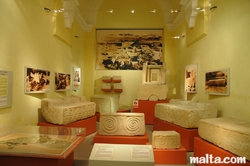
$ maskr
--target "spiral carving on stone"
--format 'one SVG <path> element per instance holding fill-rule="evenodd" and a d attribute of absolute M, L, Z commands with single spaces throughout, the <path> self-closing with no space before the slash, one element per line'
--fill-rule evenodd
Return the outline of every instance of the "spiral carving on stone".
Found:
<path fill-rule="evenodd" d="M 123 130 L 126 132 L 124 133 L 133 134 L 137 134 L 141 129 L 141 127 L 142 123 L 141 118 L 135 117 L 126 117 L 125 121 L 124 119 Z"/>
<path fill-rule="evenodd" d="M 117 118 L 116 117 L 108 116 L 106 117 L 101 117 L 100 122 L 101 123 L 103 123 L 100 126 L 102 131 L 107 134 L 113 135 L 111 134 L 116 134 L 119 129 L 119 123 Z"/>

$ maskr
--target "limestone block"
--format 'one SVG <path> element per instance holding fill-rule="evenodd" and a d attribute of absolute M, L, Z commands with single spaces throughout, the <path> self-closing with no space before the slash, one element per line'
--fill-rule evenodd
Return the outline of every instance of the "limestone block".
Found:
<path fill-rule="evenodd" d="M 122 135 L 127 136 L 144 135 L 145 133 L 145 123 L 144 114 L 142 113 L 102 113 L 101 115 L 100 113 L 99 129 L 98 133 L 101 135 Z"/>
<path fill-rule="evenodd" d="M 181 100 L 177 100 L 171 101 L 171 99 L 169 103 L 157 103 L 155 107 L 155 117 L 162 120 L 178 125 L 185 128 L 197 128 L 198 126 L 198 121 L 201 119 L 213 118 L 217 117 L 217 105 L 214 103 L 206 102 L 186 101 Z"/>
<path fill-rule="evenodd" d="M 101 113 L 113 113 L 117 112 L 117 111 L 119 108 L 119 99 L 118 95 L 95 95 L 91 96 L 91 101 L 96 103 L 96 112 Z"/>
<path fill-rule="evenodd" d="M 202 119 L 199 121 L 198 130 L 199 136 L 205 140 L 206 140 L 238 156 L 245 157 L 246 157 L 246 159 L 250 161 L 250 122 L 234 118 L 226 117 L 221 117 L 219 118 Z"/>
<path fill-rule="evenodd" d="M 86 119 L 87 118 L 95 115 L 96 109 L 96 104 L 93 102 L 86 101 L 86 97 L 70 96 L 72 97 L 52 98 L 43 98 L 41 101 L 41 113 L 43 117 L 44 117 L 46 121 L 54 124 L 65 125 L 82 119 Z"/>
<path fill-rule="evenodd" d="M 153 148 L 162 149 L 175 149 L 180 148 L 180 134 L 175 131 L 153 131 L 152 136 L 152 144 Z"/>
<path fill-rule="evenodd" d="M 164 85 L 158 84 L 141 84 L 138 89 L 137 99 L 140 100 L 152 100 L 150 101 L 165 100 L 167 97 L 168 87 L 165 83 Z"/>

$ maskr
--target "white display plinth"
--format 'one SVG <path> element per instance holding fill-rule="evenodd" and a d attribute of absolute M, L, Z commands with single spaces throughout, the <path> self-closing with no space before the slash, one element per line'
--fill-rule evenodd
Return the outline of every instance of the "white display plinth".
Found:
<path fill-rule="evenodd" d="M 136 166 L 140 165 L 147 166 L 154 166 L 154 155 L 152 145 L 135 145 L 115 144 L 103 144 L 95 143 L 90 156 L 89 161 L 89 166 L 95 166 L 99 165 L 106 166 Z"/>

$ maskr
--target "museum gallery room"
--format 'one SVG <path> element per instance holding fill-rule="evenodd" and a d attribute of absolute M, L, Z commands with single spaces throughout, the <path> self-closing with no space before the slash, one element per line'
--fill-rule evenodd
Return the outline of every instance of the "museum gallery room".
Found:
<path fill-rule="evenodd" d="M 250 76 L 244 73 L 250 71 L 250 48 L 248 44 L 250 40 L 250 0 L 244 0 L 0 0 L 0 130 L 0 166 L 7 166 L 125 166 L 164 166 L 183 165 L 196 166 L 225 165 L 250 166 L 250 99 L 249 88 Z"/>

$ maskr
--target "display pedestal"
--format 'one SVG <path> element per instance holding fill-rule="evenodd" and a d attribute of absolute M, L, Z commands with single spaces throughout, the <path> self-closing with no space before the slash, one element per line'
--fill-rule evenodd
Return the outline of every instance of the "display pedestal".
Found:
<path fill-rule="evenodd" d="M 96 132 L 96 116 L 91 117 L 86 119 L 81 120 L 65 125 L 62 126 L 64 127 L 81 127 L 86 129 L 86 135 L 89 135 L 95 132 Z M 38 122 L 37 126 L 54 126 L 59 127 L 63 125 L 50 124 L 52 123 L 44 122 Z"/>
<path fill-rule="evenodd" d="M 181 144 L 180 148 L 176 149 L 158 149 L 154 148 L 153 150 L 154 154 L 154 158 L 155 164 L 186 164 L 186 150 Z M 150 145 L 153 143 L 146 143 Z"/>
<path fill-rule="evenodd" d="M 230 152 L 223 149 L 207 141 L 206 141 L 199 137 L 195 137 L 194 140 L 194 157 L 206 157 L 206 154 L 211 155 L 215 158 L 215 157 L 219 157 L 223 160 L 226 156 L 229 160 L 226 161 L 230 161 L 230 158 L 233 157 L 238 157 Z M 234 164 L 230 163 L 228 164 L 217 164 L 213 163 L 201 164 L 196 164 L 196 166 L 209 166 L 213 165 L 220 166 L 250 166 L 250 162 L 248 160 L 246 163 L 238 164 Z M 209 158 L 208 161 L 210 161 Z M 234 159 L 233 161 L 235 161 Z"/>
<path fill-rule="evenodd" d="M 94 146 L 90 155 L 89 162 L 89 166 L 100 166 L 98 165 L 105 166 L 136 166 L 140 165 L 147 166 L 154 166 L 154 157 L 153 150 L 151 145 L 131 145 L 111 144 L 94 144 Z"/>
<path fill-rule="evenodd" d="M 15 131 L 14 128 L 12 133 L 7 135 L 0 138 L 0 165 L 7 166 L 63 166 L 73 166 L 74 162 L 74 150 L 84 141 L 86 132 L 85 128 L 64 127 L 36 126 L 24 126 Z"/>
<path fill-rule="evenodd" d="M 103 135 L 99 135 L 97 132 L 96 135 L 94 137 L 94 143 L 103 143 L 120 144 L 141 144 L 145 145 L 149 140 L 148 135 L 146 132 L 143 136 L 113 136 Z"/>
<path fill-rule="evenodd" d="M 134 101 L 133 108 L 133 112 L 138 113 L 144 113 L 145 115 L 145 124 L 153 124 L 153 119 L 154 115 L 155 105 L 158 103 L 169 103 L 169 99 L 165 99 L 167 100 L 152 101 L 144 100 L 137 100 L 136 103 L 137 101 L 136 105 Z"/>
<path fill-rule="evenodd" d="M 176 125 L 159 119 L 155 117 L 153 119 L 153 130 L 159 131 L 161 130 L 165 131 L 166 130 L 173 130 L 179 133 L 181 138 L 181 143 L 187 151 L 193 151 L 194 147 L 194 137 L 197 137 L 198 135 L 198 129 L 187 129 Z"/>

